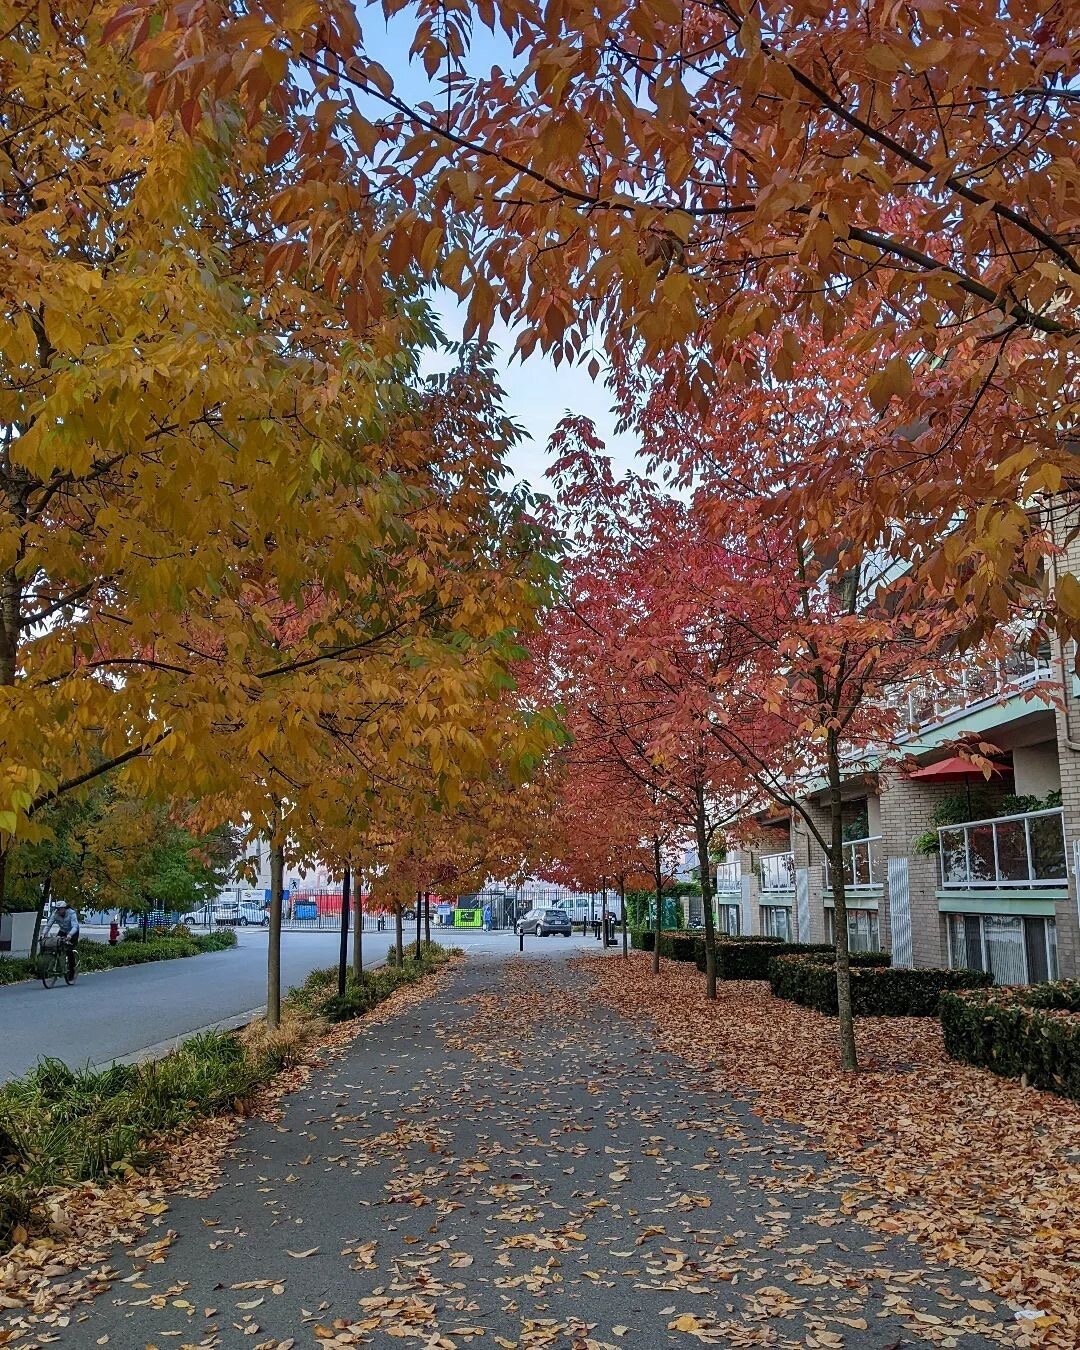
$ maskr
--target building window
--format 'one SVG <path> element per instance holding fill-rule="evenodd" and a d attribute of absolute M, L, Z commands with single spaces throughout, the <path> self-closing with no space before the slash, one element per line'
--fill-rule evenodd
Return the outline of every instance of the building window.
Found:
<path fill-rule="evenodd" d="M 878 911 L 849 907 L 847 911 L 848 927 L 848 949 L 855 952 L 880 951 Z M 825 910 L 826 941 L 835 944 L 834 909 L 828 906 Z"/>
<path fill-rule="evenodd" d="M 720 933 L 727 936 L 738 936 L 740 932 L 740 911 L 738 905 L 720 904 L 717 909 L 718 919 L 717 928 Z"/>
<path fill-rule="evenodd" d="M 1058 978 L 1056 924 L 1053 918 L 990 914 L 986 915 L 948 915 L 947 922 L 950 967 L 989 971 L 998 985 L 1038 983 Z"/>
<path fill-rule="evenodd" d="M 790 909 L 784 906 L 761 906 L 762 929 L 763 935 L 776 938 L 789 943 L 792 939 L 792 926 Z"/>

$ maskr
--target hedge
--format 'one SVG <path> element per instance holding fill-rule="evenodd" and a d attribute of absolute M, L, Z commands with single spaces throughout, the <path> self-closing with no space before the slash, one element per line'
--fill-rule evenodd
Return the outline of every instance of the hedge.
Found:
<path fill-rule="evenodd" d="M 174 931 L 167 935 L 153 937 L 144 942 L 140 940 L 125 940 L 113 945 L 87 940 L 79 944 L 79 969 L 83 972 L 100 970 L 192 956 L 234 947 L 237 941 L 235 932 L 229 930 L 198 934 Z M 0 958 L 0 986 L 39 978 L 38 960 L 26 958 Z"/>
<path fill-rule="evenodd" d="M 942 994 L 949 990 L 982 988 L 990 984 L 992 977 L 985 972 L 968 970 L 890 968 L 888 953 L 851 953 L 851 993 L 853 1014 L 863 1016 L 932 1016 L 937 1015 Z M 774 995 L 832 1016 L 838 1013 L 835 962 L 820 955 L 780 955 L 770 962 L 770 985 Z"/>
<path fill-rule="evenodd" d="M 946 1052 L 955 1059 L 1010 1077 L 1022 1077 L 1033 1085 L 1080 1102 L 1080 980 L 1066 980 L 1023 987 L 993 988 L 943 994 L 940 1010 Z"/>
<path fill-rule="evenodd" d="M 746 979 L 763 980 L 769 978 L 770 959 L 779 955 L 810 953 L 834 954 L 832 944 L 809 944 L 787 943 L 781 939 L 765 937 L 725 937 L 716 940 L 717 979 L 740 980 Z M 705 971 L 705 956 L 703 948 L 698 965 L 700 970 Z"/>

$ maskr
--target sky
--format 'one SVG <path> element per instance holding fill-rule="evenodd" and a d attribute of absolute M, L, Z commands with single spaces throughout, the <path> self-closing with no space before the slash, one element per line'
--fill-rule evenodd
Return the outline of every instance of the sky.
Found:
<path fill-rule="evenodd" d="M 630 438 L 615 436 L 609 396 L 601 383 L 593 383 L 583 367 L 557 367 L 538 352 L 523 361 L 509 359 L 517 336 L 500 323 L 493 329 L 492 340 L 500 354 L 497 364 L 506 394 L 506 412 L 527 434 L 511 454 L 508 462 L 514 476 L 540 490 L 551 490 L 543 479 L 550 461 L 547 451 L 548 439 L 559 421 L 567 412 L 592 418 L 618 472 L 632 467 L 636 449 Z M 420 66 L 406 57 L 412 38 L 412 17 L 407 8 L 386 23 L 375 5 L 362 14 L 367 49 L 392 75 L 397 91 L 411 100 L 435 96 L 436 89 Z M 514 60 L 505 41 L 476 24 L 468 62 L 470 69 L 487 71 L 493 63 L 508 68 Z M 435 299 L 435 305 L 448 337 L 460 338 L 464 311 L 449 293 Z"/>
<path fill-rule="evenodd" d="M 557 368 L 548 358 L 536 352 L 525 360 L 509 359 L 516 337 L 500 322 L 493 329 L 492 340 L 498 351 L 496 364 L 506 396 L 505 411 L 527 434 L 509 455 L 509 466 L 514 477 L 542 491 L 551 491 L 544 477 L 551 460 L 547 450 L 549 438 L 560 420 L 568 413 L 592 418 L 618 473 L 633 466 L 636 448 L 632 437 L 616 434 L 610 396 L 601 382 L 594 382 L 583 367 L 563 365 Z M 448 337 L 460 337 L 462 312 L 451 295 L 435 305 Z"/>

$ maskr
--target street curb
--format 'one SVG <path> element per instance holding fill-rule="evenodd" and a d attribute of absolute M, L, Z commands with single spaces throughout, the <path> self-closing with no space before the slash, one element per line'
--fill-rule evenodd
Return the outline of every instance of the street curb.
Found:
<path fill-rule="evenodd" d="M 88 1065 L 90 1071 L 100 1071 L 115 1065 L 130 1065 L 154 1061 L 163 1058 L 177 1050 L 187 1040 L 203 1033 L 232 1031 L 245 1027 L 257 1018 L 265 1015 L 267 1008 L 264 1004 L 220 1020 L 181 1032 L 167 1039 L 121 1056 Z M 371 966 L 365 966 L 365 970 L 375 970 L 383 967 L 386 962 L 379 962 Z"/>
<path fill-rule="evenodd" d="M 188 1039 L 209 1032 L 238 1030 L 266 1013 L 266 1004 L 229 1017 L 182 1032 L 168 1039 L 127 1054 L 89 1065 L 90 1071 L 100 1071 L 115 1065 L 128 1065 L 154 1061 L 163 1058 L 176 1050 Z"/>

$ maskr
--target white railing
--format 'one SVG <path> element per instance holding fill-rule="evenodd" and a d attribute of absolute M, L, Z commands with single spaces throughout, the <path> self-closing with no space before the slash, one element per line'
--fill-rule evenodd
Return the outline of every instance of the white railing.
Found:
<path fill-rule="evenodd" d="M 717 894 L 741 893 L 741 878 L 742 872 L 741 863 L 736 861 L 718 865 L 716 873 L 716 890 Z"/>
<path fill-rule="evenodd" d="M 763 855 L 760 860 L 760 885 L 763 892 L 789 891 L 795 888 L 795 870 L 793 853 L 789 851 L 770 855 Z"/>
<path fill-rule="evenodd" d="M 880 853 L 881 836 L 869 836 L 844 843 L 844 874 L 845 888 L 850 891 L 866 890 L 881 886 L 883 872 Z M 826 890 L 831 890 L 831 874 L 829 864 L 827 860 L 824 865 L 824 882 Z"/>
<path fill-rule="evenodd" d="M 944 826 L 938 829 L 942 888 L 1034 887 L 1042 885 L 1065 887 L 1068 879 L 1062 808 L 1052 808 L 1047 810 Z"/>

